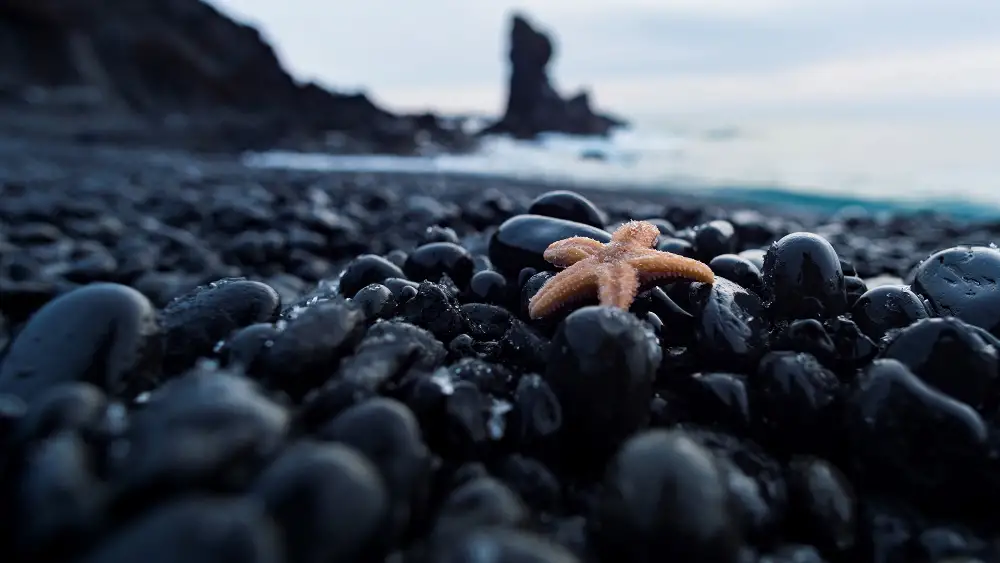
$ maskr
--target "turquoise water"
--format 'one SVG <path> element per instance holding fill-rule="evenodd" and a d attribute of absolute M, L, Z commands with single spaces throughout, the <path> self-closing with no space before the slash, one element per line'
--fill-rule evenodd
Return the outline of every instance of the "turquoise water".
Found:
<path fill-rule="evenodd" d="M 644 121 L 633 130 L 620 132 L 608 139 L 582 138 L 548 135 L 532 143 L 499 138 L 488 139 L 477 154 L 415 157 L 369 156 L 344 156 L 279 152 L 246 155 L 246 163 L 255 166 L 340 171 L 378 171 L 473 174 L 606 187 L 622 187 L 713 195 L 731 200 L 787 204 L 829 210 L 858 204 L 872 210 L 932 210 L 960 216 L 1000 219 L 1000 121 L 977 120 L 916 122 L 836 119 L 818 120 L 736 119 L 711 123 L 701 120 L 664 119 Z"/>

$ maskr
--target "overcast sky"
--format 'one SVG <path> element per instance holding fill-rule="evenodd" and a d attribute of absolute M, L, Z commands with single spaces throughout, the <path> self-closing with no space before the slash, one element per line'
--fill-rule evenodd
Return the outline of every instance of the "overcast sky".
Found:
<path fill-rule="evenodd" d="M 394 109 L 421 109 L 501 111 L 509 11 L 522 8 L 532 21 L 556 34 L 557 56 L 552 70 L 557 88 L 566 93 L 584 84 L 591 87 L 597 104 L 630 116 L 641 115 L 775 111 L 899 113 L 975 114 L 987 111 L 1000 116 L 1000 0 L 522 0 L 519 4 L 504 0 L 211 0 L 232 16 L 259 25 L 293 75 L 344 90 L 363 88 L 378 101 Z"/>

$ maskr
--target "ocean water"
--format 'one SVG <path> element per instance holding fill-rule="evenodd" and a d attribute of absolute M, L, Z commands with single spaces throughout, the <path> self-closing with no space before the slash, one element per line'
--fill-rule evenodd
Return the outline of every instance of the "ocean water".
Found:
<path fill-rule="evenodd" d="M 979 218 L 1000 218 L 1000 120 L 970 119 L 959 120 L 769 119 L 718 121 L 670 119 L 649 119 L 605 139 L 546 135 L 533 143 L 503 138 L 488 139 L 477 154 L 416 157 L 356 156 L 276 152 L 246 154 L 245 162 L 252 166 L 339 171 L 378 171 L 474 174 L 612 188 L 621 187 L 715 195 L 733 200 L 787 203 L 830 209 L 860 204 L 874 210 L 891 209 L 928 210 Z"/>

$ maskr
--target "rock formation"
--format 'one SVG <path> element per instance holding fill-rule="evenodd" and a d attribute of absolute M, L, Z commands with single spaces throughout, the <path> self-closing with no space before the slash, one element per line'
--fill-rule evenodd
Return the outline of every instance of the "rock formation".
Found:
<path fill-rule="evenodd" d="M 175 136 L 210 149 L 264 148 L 278 144 L 322 144 L 330 132 L 338 132 L 349 141 L 344 150 L 410 153 L 425 141 L 453 150 L 467 146 L 468 137 L 454 129 L 447 129 L 434 115 L 396 116 L 376 106 L 363 94 L 337 94 L 313 84 L 299 84 L 282 68 L 274 52 L 255 29 L 229 19 L 201 0 L 3 0 L 0 4 L 0 108 L 7 108 L 0 130 L 30 129 L 25 116 L 60 116 L 56 122 L 32 121 L 60 131 L 79 127 L 78 135 L 111 135 L 112 122 L 133 135 L 145 134 L 165 141 Z"/>
<path fill-rule="evenodd" d="M 506 110 L 502 118 L 482 131 L 483 134 L 504 133 L 520 138 L 533 138 L 542 132 L 556 132 L 579 135 L 607 135 L 613 128 L 626 126 L 625 122 L 617 118 L 596 113 L 592 110 L 586 89 L 568 98 L 561 97 L 552 86 L 547 73 L 547 67 L 554 55 L 553 41 L 543 33 L 533 28 L 522 15 L 516 14 L 512 18 L 509 55 L 510 69 Z"/>

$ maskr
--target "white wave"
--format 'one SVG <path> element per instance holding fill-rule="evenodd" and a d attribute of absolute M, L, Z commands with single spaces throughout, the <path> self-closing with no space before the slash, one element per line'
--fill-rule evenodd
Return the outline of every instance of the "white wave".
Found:
<path fill-rule="evenodd" d="M 1000 160 L 990 154 L 1000 143 L 1000 127 L 939 124 L 921 126 L 914 124 L 799 123 L 765 124 L 748 127 L 697 128 L 674 126 L 618 132 L 607 138 L 586 138 L 549 134 L 530 142 L 501 137 L 488 138 L 475 154 L 420 157 L 331 155 L 282 152 L 246 154 L 245 162 L 252 166 L 333 171 L 372 171 L 473 174 L 545 181 L 569 181 L 577 184 L 657 189 L 704 189 L 719 187 L 748 190 L 778 190 L 792 194 L 906 202 L 946 200 L 959 204 L 982 205 L 1000 209 Z"/>

